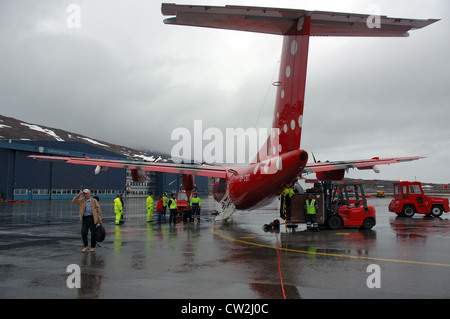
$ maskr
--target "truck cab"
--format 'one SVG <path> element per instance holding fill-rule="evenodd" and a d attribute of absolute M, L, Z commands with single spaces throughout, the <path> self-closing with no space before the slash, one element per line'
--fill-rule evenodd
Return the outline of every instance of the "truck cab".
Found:
<path fill-rule="evenodd" d="M 187 210 L 189 205 L 189 199 L 187 196 L 187 195 L 186 191 L 182 190 L 177 193 L 177 213 L 181 214 Z"/>
<path fill-rule="evenodd" d="M 425 195 L 420 182 L 412 182 L 403 181 L 394 183 L 394 198 L 389 205 L 389 211 L 395 213 L 399 216 L 412 217 L 415 213 L 430 215 L 436 217 L 441 216 L 443 212 L 449 212 L 449 202 L 448 198 L 434 197 Z"/>

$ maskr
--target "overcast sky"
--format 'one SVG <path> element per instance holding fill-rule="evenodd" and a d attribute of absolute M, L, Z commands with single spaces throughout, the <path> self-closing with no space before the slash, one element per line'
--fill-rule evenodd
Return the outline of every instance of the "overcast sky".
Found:
<path fill-rule="evenodd" d="M 29 1 L 5 0 L 0 2 L 0 114 L 33 123 L 63 129 L 115 144 L 169 153 L 176 142 L 171 140 L 172 130 L 181 127 L 192 129 L 195 120 L 202 120 L 203 128 L 271 127 L 276 88 L 270 84 L 277 80 L 282 37 L 272 35 L 164 25 L 160 2 L 152 0 Z M 424 182 L 450 183 L 450 57 L 450 2 L 446 0 L 345 1 L 257 0 L 213 1 L 179 0 L 178 4 L 224 5 L 228 4 L 303 9 L 370 14 L 370 4 L 378 5 L 382 15 L 393 17 L 442 20 L 421 30 L 411 31 L 409 38 L 310 38 L 307 89 L 303 124 L 302 147 L 323 161 L 418 155 L 428 157 L 420 161 L 381 167 L 381 172 L 351 170 L 349 176 L 357 178 L 420 180 Z M 80 7 L 80 28 L 69 28 L 67 7 L 73 3 Z"/>

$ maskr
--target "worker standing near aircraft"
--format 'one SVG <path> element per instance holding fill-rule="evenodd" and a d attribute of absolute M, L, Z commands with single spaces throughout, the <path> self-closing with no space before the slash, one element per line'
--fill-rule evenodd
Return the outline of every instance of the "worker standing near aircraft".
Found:
<path fill-rule="evenodd" d="M 292 187 L 289 183 L 287 183 L 281 195 L 282 199 L 281 203 L 282 207 L 283 216 L 281 216 L 282 218 L 286 220 L 286 222 L 290 222 L 291 216 L 291 198 L 295 193 Z"/>
<path fill-rule="evenodd" d="M 162 196 L 159 196 L 159 200 L 158 200 L 156 208 L 158 216 L 157 219 L 157 223 L 161 223 L 161 221 L 163 213 L 163 200 Z"/>
<path fill-rule="evenodd" d="M 119 194 L 115 200 L 114 201 L 114 211 L 116 216 L 115 219 L 115 224 L 118 225 L 122 224 L 124 223 L 123 218 L 123 203 L 122 205 L 123 194 Z"/>
<path fill-rule="evenodd" d="M 316 200 L 314 198 L 313 199 L 311 194 L 308 194 L 308 197 L 305 203 L 306 217 L 307 227 L 307 231 L 319 231 L 318 226 L 317 219 L 316 215 L 318 207 Z"/>
<path fill-rule="evenodd" d="M 200 211 L 202 203 L 200 198 L 198 197 L 196 192 L 193 192 L 193 195 L 190 201 L 190 205 L 192 209 L 191 221 L 194 221 L 195 216 L 197 216 L 197 221 L 200 222 Z"/>
<path fill-rule="evenodd" d="M 154 207 L 153 193 L 151 192 L 150 191 L 149 195 L 146 200 L 147 214 L 147 222 L 152 222 L 153 211 Z"/>
<path fill-rule="evenodd" d="M 163 214 L 165 218 L 166 214 L 166 210 L 168 206 L 169 202 L 170 199 L 167 197 L 167 193 L 164 193 L 163 196 Z"/>
<path fill-rule="evenodd" d="M 174 225 L 176 223 L 177 205 L 177 201 L 173 192 L 168 203 L 170 211 L 169 219 L 169 223 L 171 223 L 173 220 Z"/>

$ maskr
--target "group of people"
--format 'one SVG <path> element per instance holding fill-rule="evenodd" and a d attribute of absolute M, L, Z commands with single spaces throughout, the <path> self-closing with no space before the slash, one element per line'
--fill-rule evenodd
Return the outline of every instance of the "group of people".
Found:
<path fill-rule="evenodd" d="M 165 219 L 167 208 L 169 208 L 169 223 L 176 223 L 176 217 L 178 210 L 176 195 L 175 193 L 172 193 L 170 197 L 167 197 L 167 193 L 165 193 L 159 197 L 156 207 L 157 215 L 157 222 L 160 223 Z M 123 223 L 123 194 L 120 194 L 114 201 L 114 210 L 116 215 L 115 224 L 119 225 Z M 193 192 L 193 196 L 190 200 L 190 204 L 192 212 L 192 216 L 196 216 L 198 221 L 200 221 L 200 217 L 201 199 L 198 197 L 196 192 Z M 149 223 L 153 222 L 154 205 L 153 192 L 150 192 L 146 200 L 147 218 L 147 222 Z"/>
<path fill-rule="evenodd" d="M 167 198 L 167 193 L 165 193 L 161 196 L 159 196 L 159 200 L 158 200 L 156 209 L 158 214 L 157 221 L 159 223 L 161 223 L 163 218 L 165 218 L 166 214 L 167 207 L 169 207 L 169 209 L 176 210 L 177 206 L 176 205 L 176 200 L 173 195 L 171 198 Z M 147 222 L 151 223 L 153 220 L 154 205 L 153 194 L 151 191 L 150 193 L 146 200 L 147 216 Z M 172 216 L 170 216 L 170 221 L 172 218 Z"/>
<path fill-rule="evenodd" d="M 157 217 L 157 222 L 160 223 L 165 219 L 167 208 L 169 208 L 169 223 L 176 223 L 176 217 L 178 210 L 176 195 L 175 193 L 172 193 L 170 197 L 167 197 L 167 193 L 165 193 L 159 197 L 156 207 Z M 200 221 L 200 217 L 201 199 L 198 197 L 196 192 L 194 192 L 190 200 L 190 204 L 192 215 L 197 217 L 197 221 Z M 153 194 L 151 191 L 146 200 L 147 216 L 147 222 L 151 223 L 153 221 L 154 203 Z M 193 221 L 193 218 L 190 219 Z"/>
<path fill-rule="evenodd" d="M 81 252 L 86 252 L 89 250 L 87 237 L 89 229 L 91 233 L 91 247 L 90 252 L 94 252 L 96 245 L 95 232 L 97 224 L 102 224 L 102 214 L 98 199 L 91 197 L 89 189 L 85 189 L 73 198 L 72 202 L 79 205 L 79 217 L 82 222 L 82 226 L 81 233 L 84 246 Z M 172 193 L 170 199 L 165 192 L 159 199 L 157 203 L 156 210 L 158 215 L 157 222 L 161 223 L 166 214 L 167 206 L 170 212 L 169 219 L 169 223 L 176 223 L 176 216 L 178 212 L 176 194 Z M 318 225 L 316 215 L 318 207 L 314 198 L 309 194 L 305 203 L 305 207 L 307 230 L 318 231 Z M 282 203 L 282 218 L 289 222 L 290 220 L 290 199 L 295 193 L 291 185 L 287 184 L 281 195 Z M 185 221 L 188 217 L 192 222 L 196 216 L 198 221 L 200 221 L 200 211 L 202 203 L 196 192 L 194 191 L 189 203 L 191 208 L 190 216 L 186 216 Z M 123 224 L 123 194 L 119 194 L 114 201 L 115 223 L 117 225 Z M 146 199 L 147 219 L 148 224 L 153 222 L 154 201 L 152 191 Z M 84 197 L 80 198 L 83 193 Z"/>
<path fill-rule="evenodd" d="M 81 233 L 84 247 L 81 252 L 95 252 L 96 242 L 95 232 L 98 224 L 102 225 L 102 214 L 99 202 L 98 197 L 91 197 L 90 190 L 88 189 L 84 189 L 77 194 L 73 199 L 72 202 L 79 205 L 79 217 L 82 224 Z M 167 206 L 170 212 L 169 219 L 169 223 L 176 223 L 177 205 L 176 194 L 172 193 L 170 199 L 165 192 L 159 199 L 157 203 L 156 210 L 158 214 L 157 222 L 161 223 L 166 214 Z M 123 216 L 123 209 L 124 205 L 123 198 L 123 194 L 119 194 L 114 200 L 115 224 L 120 225 L 124 223 Z M 191 214 L 189 217 L 192 222 L 196 216 L 198 221 L 200 221 L 200 211 L 202 203 L 196 192 L 193 192 L 193 195 L 190 200 Z M 152 192 L 150 192 L 146 200 L 147 218 L 147 222 L 153 222 L 154 201 Z M 88 232 L 91 231 L 91 247 L 89 251 L 88 238 Z"/>

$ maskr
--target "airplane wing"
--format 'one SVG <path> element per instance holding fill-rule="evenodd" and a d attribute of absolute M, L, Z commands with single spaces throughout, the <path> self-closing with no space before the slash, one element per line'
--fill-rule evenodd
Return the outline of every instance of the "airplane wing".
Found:
<path fill-rule="evenodd" d="M 227 168 L 222 166 L 202 165 L 168 163 L 167 163 L 127 160 L 116 160 L 72 157 L 35 155 L 31 155 L 27 157 L 39 160 L 58 161 L 70 164 L 76 164 L 96 166 L 99 169 L 107 167 L 118 168 L 127 168 L 132 170 L 164 172 L 169 173 L 174 173 L 221 178 L 225 178 L 227 175 Z M 97 168 L 96 169 L 96 173 L 98 173 Z"/>
<path fill-rule="evenodd" d="M 373 169 L 377 173 L 379 173 L 379 168 L 376 166 L 380 165 L 391 164 L 416 160 L 426 157 L 415 156 L 413 157 L 381 158 L 375 157 L 371 159 L 367 159 L 350 161 L 344 161 L 322 162 L 308 163 L 302 172 L 306 174 L 317 173 L 331 172 L 333 171 L 346 170 L 350 168 L 356 168 L 360 170 L 369 169 Z"/>

